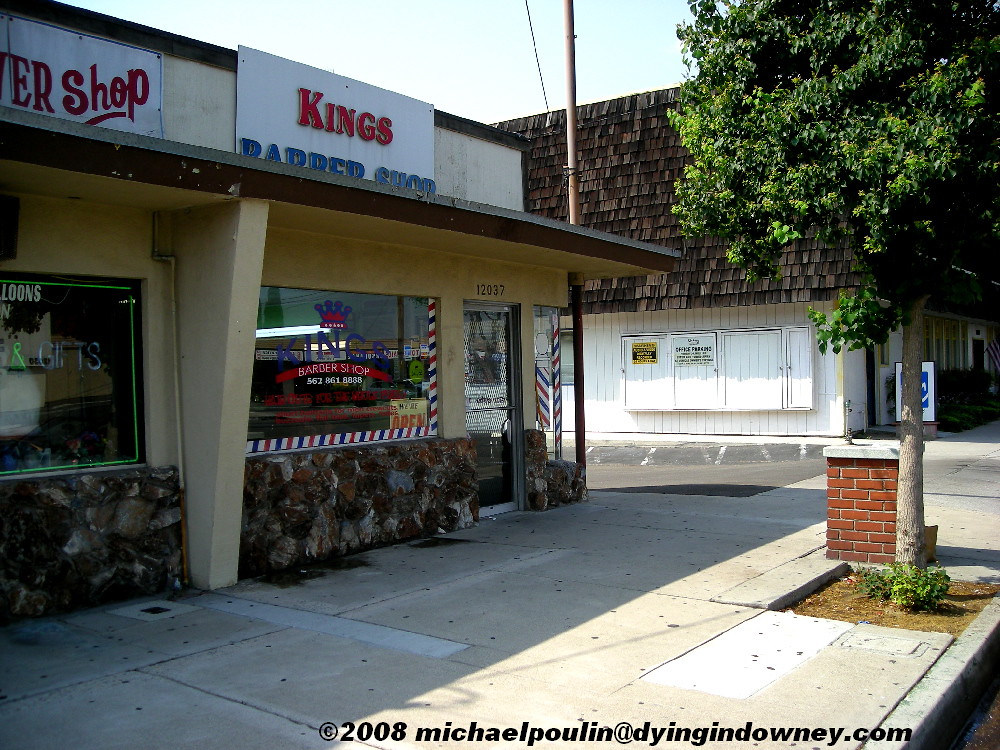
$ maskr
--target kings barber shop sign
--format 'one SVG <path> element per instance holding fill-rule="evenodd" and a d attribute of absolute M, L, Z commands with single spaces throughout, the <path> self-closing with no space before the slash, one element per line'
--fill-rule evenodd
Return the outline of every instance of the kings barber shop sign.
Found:
<path fill-rule="evenodd" d="M 3 30 L 0 36 L 0 105 L 58 118 L 154 137 L 163 137 L 161 110 L 162 73 L 161 56 L 153 52 L 55 27 L 14 16 L 0 14 Z"/>
<path fill-rule="evenodd" d="M 245 47 L 240 47 L 237 81 L 236 151 L 244 155 L 317 172 L 324 172 L 432 193 L 437 191 L 434 182 L 434 110 L 430 104 L 325 71 Z"/>

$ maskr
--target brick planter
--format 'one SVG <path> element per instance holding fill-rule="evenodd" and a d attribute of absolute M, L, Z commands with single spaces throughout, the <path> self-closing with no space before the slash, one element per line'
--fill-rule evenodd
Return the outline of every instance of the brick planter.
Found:
<path fill-rule="evenodd" d="M 899 446 L 891 443 L 885 446 L 859 445 L 830 446 L 824 449 L 827 465 L 827 558 L 854 562 L 887 563 L 895 560 L 896 546 L 896 498 L 899 458 Z"/>

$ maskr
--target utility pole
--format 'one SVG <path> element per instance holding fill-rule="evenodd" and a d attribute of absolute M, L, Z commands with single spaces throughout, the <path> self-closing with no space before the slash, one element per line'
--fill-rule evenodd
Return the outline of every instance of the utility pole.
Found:
<path fill-rule="evenodd" d="M 577 136 L 575 49 L 575 36 L 573 0 L 564 0 L 565 52 L 565 66 L 567 101 L 566 119 L 567 135 L 567 163 L 565 169 L 568 185 L 568 219 L 570 224 L 580 225 L 579 186 L 579 177 Z"/>
<path fill-rule="evenodd" d="M 577 141 L 576 85 L 575 58 L 575 34 L 573 0 L 564 0 L 565 53 L 567 61 L 565 65 L 567 100 L 566 116 L 567 138 L 567 161 L 566 165 L 568 217 L 569 224 L 580 225 L 579 176 Z M 583 274 L 570 274 L 572 317 L 573 321 L 574 383 L 575 428 L 576 462 L 582 466 L 586 466 L 586 431 L 584 401 L 583 305 Z"/>

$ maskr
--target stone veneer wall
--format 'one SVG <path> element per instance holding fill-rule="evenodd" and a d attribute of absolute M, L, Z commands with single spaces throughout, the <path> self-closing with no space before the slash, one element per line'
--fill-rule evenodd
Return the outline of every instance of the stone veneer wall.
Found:
<path fill-rule="evenodd" d="M 316 451 L 259 455 L 247 459 L 239 575 L 245 578 L 417 537 L 425 537 L 472 526 L 479 518 L 475 444 L 471 439 L 433 439 L 328 448 Z M 530 510 L 542 510 L 587 499 L 584 468 L 571 461 L 548 461 L 544 434 L 536 430 L 525 430 L 527 505 Z"/>
<path fill-rule="evenodd" d="M 544 433 L 537 430 L 525 430 L 526 493 L 527 507 L 530 510 L 545 510 L 562 505 L 584 501 L 588 498 L 585 467 L 571 461 L 563 460 L 548 460 Z"/>
<path fill-rule="evenodd" d="M 471 439 L 434 439 L 257 456 L 246 461 L 240 576 L 250 576 L 408 539 L 472 526 L 479 516 L 475 445 Z M 0 623 L 15 617 L 43 615 L 161 591 L 182 575 L 181 495 L 177 470 L 171 466 L 12 479 L 0 483 Z M 543 432 L 525 431 L 527 508 L 542 510 L 587 499 L 584 468 L 571 461 L 548 461 Z"/>
<path fill-rule="evenodd" d="M 413 538 L 469 527 L 479 519 L 475 448 L 472 439 L 433 439 L 337 447 L 314 451 L 249 456 L 246 463 L 239 576 L 252 576 Z"/>
<path fill-rule="evenodd" d="M 38 616 L 119 599 L 163 591 L 181 572 L 181 504 L 177 469 L 171 467 L 103 471 L 99 470 L 65 476 L 41 476 L 0 481 L 0 622 L 15 617 Z"/>

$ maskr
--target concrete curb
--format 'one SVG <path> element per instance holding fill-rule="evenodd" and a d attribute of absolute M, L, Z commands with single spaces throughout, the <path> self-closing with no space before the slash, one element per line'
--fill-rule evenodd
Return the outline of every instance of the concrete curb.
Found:
<path fill-rule="evenodd" d="M 711 598 L 712 602 L 731 605 L 745 606 L 768 610 L 779 610 L 797 602 L 825 584 L 846 574 L 851 569 L 845 561 L 827 559 L 825 555 L 826 549 L 824 545 L 804 556 L 792 560 Z"/>
<path fill-rule="evenodd" d="M 993 600 L 955 641 L 926 674 L 909 692 L 882 723 L 887 728 L 911 728 L 914 734 L 909 742 L 889 741 L 869 741 L 863 746 L 864 750 L 940 750 L 949 746 L 978 702 L 982 693 L 995 676 L 995 668 L 1000 658 L 1000 596 L 995 596 Z"/>

